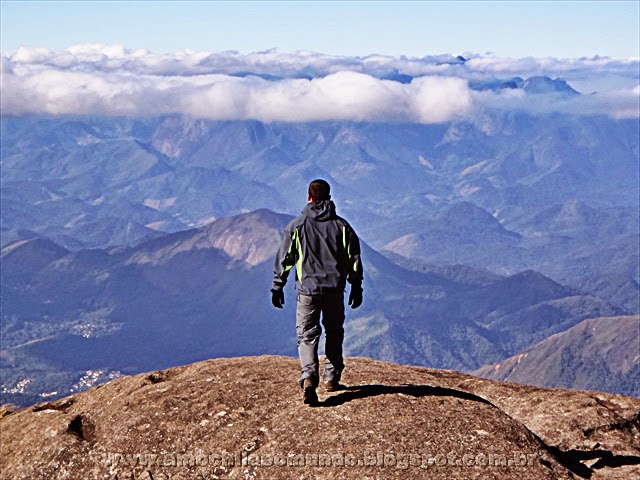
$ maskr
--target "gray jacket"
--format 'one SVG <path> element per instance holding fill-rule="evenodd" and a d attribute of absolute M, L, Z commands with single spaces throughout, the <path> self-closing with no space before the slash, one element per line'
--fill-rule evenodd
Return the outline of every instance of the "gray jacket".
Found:
<path fill-rule="evenodd" d="M 348 222 L 337 215 L 332 200 L 308 203 L 301 215 L 289 223 L 285 230 L 281 245 L 276 256 L 272 290 L 281 290 L 286 284 L 290 269 L 296 266 L 296 288 L 300 294 L 313 295 L 335 291 L 344 291 L 347 280 L 355 288 L 360 289 L 363 277 L 363 270 L 360 255 L 360 246 L 358 237 Z"/>

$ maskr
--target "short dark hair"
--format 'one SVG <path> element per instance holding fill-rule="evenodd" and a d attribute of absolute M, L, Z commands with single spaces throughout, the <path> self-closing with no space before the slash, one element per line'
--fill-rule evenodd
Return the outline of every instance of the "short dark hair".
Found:
<path fill-rule="evenodd" d="M 318 201 L 329 200 L 331 199 L 330 191 L 330 187 L 329 183 L 322 179 L 316 179 L 309 184 L 308 193 L 311 198 L 314 202 Z"/>

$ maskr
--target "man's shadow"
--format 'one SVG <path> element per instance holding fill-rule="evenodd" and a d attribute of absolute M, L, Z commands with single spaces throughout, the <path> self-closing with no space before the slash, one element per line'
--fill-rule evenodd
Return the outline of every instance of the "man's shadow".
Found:
<path fill-rule="evenodd" d="M 475 401 L 494 406 L 492 403 L 481 397 L 470 393 L 444 387 L 438 387 L 426 385 L 415 385 L 409 384 L 397 385 L 367 384 L 365 385 L 347 386 L 341 385 L 338 394 L 330 396 L 323 401 L 316 404 L 315 407 L 335 407 L 356 399 L 365 398 L 388 394 L 403 394 L 415 397 L 434 396 L 442 396 L 453 397 L 465 400 Z"/>

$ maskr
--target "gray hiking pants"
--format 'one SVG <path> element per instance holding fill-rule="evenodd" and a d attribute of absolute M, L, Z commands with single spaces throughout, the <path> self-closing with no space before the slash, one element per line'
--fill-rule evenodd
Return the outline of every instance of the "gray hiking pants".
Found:
<path fill-rule="evenodd" d="M 325 352 L 326 358 L 323 377 L 325 381 L 340 380 L 344 366 L 342 352 L 342 347 L 344 335 L 344 292 L 336 292 L 310 296 L 298 294 L 297 299 L 296 327 L 298 350 L 301 366 L 301 374 L 300 385 L 307 378 L 311 379 L 315 387 L 319 381 L 319 371 L 318 344 L 321 333 L 320 318 L 322 313 L 322 323 L 325 329 Z"/>

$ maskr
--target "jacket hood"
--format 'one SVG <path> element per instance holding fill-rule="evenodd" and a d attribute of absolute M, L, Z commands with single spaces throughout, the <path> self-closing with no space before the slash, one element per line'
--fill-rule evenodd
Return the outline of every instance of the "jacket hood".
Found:
<path fill-rule="evenodd" d="M 302 212 L 304 215 L 317 221 L 326 221 L 335 218 L 336 214 L 335 209 L 335 204 L 330 200 L 325 200 L 321 201 L 308 203 L 305 207 Z"/>

